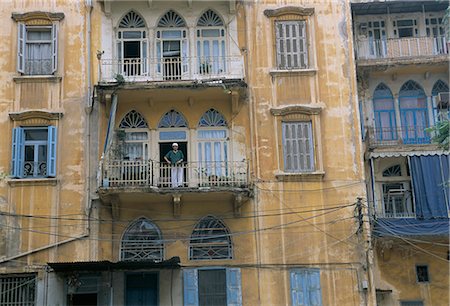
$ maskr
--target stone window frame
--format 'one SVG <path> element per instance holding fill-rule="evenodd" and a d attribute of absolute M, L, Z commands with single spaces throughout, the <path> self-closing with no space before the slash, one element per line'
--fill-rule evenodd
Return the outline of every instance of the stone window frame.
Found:
<path fill-rule="evenodd" d="M 324 178 L 325 174 L 323 163 L 323 155 L 321 137 L 321 130 L 320 113 L 324 107 L 319 104 L 298 104 L 294 105 L 284 106 L 271 108 L 271 114 L 276 118 L 276 123 L 278 154 L 278 170 L 275 171 L 275 176 L 278 181 L 320 181 Z M 306 172 L 297 172 L 293 173 L 284 171 L 284 164 L 283 141 L 282 128 L 283 122 L 303 122 L 311 122 L 314 158 L 314 171 Z"/>
<path fill-rule="evenodd" d="M 317 60 L 314 41 L 315 41 L 315 24 L 314 15 L 315 9 L 311 7 L 290 6 L 282 7 L 281 8 L 264 10 L 264 15 L 270 20 L 271 24 L 272 32 L 273 58 L 271 66 L 273 67 L 270 71 L 271 76 L 290 74 L 313 75 L 317 73 Z M 283 21 L 306 21 L 306 38 L 308 62 L 307 68 L 283 69 L 278 69 L 277 58 L 276 22 L 282 22 Z"/>

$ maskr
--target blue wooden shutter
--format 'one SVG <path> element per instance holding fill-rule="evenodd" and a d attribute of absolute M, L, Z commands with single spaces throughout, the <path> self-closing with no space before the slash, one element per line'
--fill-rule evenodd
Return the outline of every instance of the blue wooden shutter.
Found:
<path fill-rule="evenodd" d="M 49 126 L 48 129 L 47 151 L 47 176 L 54 177 L 56 176 L 56 155 L 57 147 L 56 149 L 57 139 L 57 128 L 53 126 Z"/>
<path fill-rule="evenodd" d="M 227 293 L 227 305 L 230 306 L 241 306 L 242 304 L 241 280 L 241 272 L 239 268 L 227 268 L 226 271 Z"/>
<path fill-rule="evenodd" d="M 291 294 L 292 306 L 322 306 L 321 290 L 320 281 L 320 270 L 316 269 L 297 269 L 290 272 Z"/>
<path fill-rule="evenodd" d="M 18 178 L 22 177 L 23 175 L 24 152 L 24 135 L 23 128 L 19 127 L 13 129 L 12 142 L 12 176 Z"/>
<path fill-rule="evenodd" d="M 307 290 L 309 294 L 309 305 L 314 306 L 322 306 L 321 290 L 320 279 L 320 271 L 318 270 L 309 270 L 307 271 L 308 281 L 307 286 Z"/>
<path fill-rule="evenodd" d="M 308 305 L 306 300 L 305 302 L 306 276 L 304 272 L 299 270 L 295 270 L 290 273 L 291 296 L 292 305 L 295 306 L 303 306 Z"/>
<path fill-rule="evenodd" d="M 18 23 L 18 36 L 17 57 L 17 68 L 18 72 L 23 73 L 25 72 L 25 54 L 26 34 L 26 29 L 25 24 L 21 23 Z"/>
<path fill-rule="evenodd" d="M 57 69 L 58 55 L 57 57 L 58 49 L 58 26 L 57 24 L 53 24 L 52 27 L 52 73 L 55 73 Z"/>
<path fill-rule="evenodd" d="M 197 269 L 185 269 L 183 272 L 183 276 L 184 296 L 184 306 L 198 306 L 199 304 L 198 289 L 198 273 Z"/>

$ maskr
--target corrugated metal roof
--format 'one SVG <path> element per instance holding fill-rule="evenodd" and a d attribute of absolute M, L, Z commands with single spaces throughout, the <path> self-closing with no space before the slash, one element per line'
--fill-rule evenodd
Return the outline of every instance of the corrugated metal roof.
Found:
<path fill-rule="evenodd" d="M 180 268 L 180 259 L 178 256 L 161 262 L 149 261 L 121 261 L 117 262 L 105 261 L 95 261 L 73 262 L 61 262 L 47 263 L 55 272 L 87 271 L 97 271 L 120 270 L 154 269 L 176 269 Z"/>

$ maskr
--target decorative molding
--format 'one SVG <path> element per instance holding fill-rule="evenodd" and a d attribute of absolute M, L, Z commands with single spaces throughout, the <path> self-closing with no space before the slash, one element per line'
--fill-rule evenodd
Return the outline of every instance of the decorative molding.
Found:
<path fill-rule="evenodd" d="M 30 122 L 34 124 L 35 123 L 43 122 L 44 124 L 51 120 L 58 120 L 62 118 L 64 113 L 60 112 L 50 112 L 38 110 L 31 110 L 27 111 L 10 113 L 9 114 L 10 119 L 14 121 L 21 121 L 21 123 L 26 123 Z"/>
<path fill-rule="evenodd" d="M 12 13 L 12 19 L 16 21 L 17 22 L 23 22 L 28 25 L 48 25 L 56 21 L 61 21 L 65 17 L 64 13 L 57 13 L 38 11 L 32 11 L 34 12 L 20 13 Z"/>
<path fill-rule="evenodd" d="M 268 9 L 264 10 L 264 15 L 267 17 L 278 17 L 283 15 L 292 14 L 302 16 L 310 16 L 314 14 L 314 8 L 310 8 L 295 6 L 285 6 L 287 7 L 283 7 L 275 9 Z"/>
<path fill-rule="evenodd" d="M 173 194 L 172 193 L 173 209 L 173 214 L 175 218 L 179 218 L 181 215 L 181 194 L 177 193 Z"/>
<path fill-rule="evenodd" d="M 271 108 L 270 110 L 273 116 L 285 116 L 295 114 L 316 115 L 320 114 L 320 113 L 324 107 L 323 105 L 317 104 L 298 104 L 294 105 L 290 105 L 278 107 Z"/>
<path fill-rule="evenodd" d="M 38 76 L 17 76 L 13 77 L 14 82 L 19 83 L 60 83 L 63 77 L 51 75 L 40 75 Z"/>
<path fill-rule="evenodd" d="M 279 172 L 275 174 L 276 179 L 280 181 L 287 182 L 312 182 L 321 181 L 325 175 L 325 172 L 321 171 L 314 171 L 316 172 L 295 173 L 291 173 Z"/>
<path fill-rule="evenodd" d="M 12 187 L 27 186 L 56 186 L 58 182 L 58 178 L 39 178 L 19 179 L 14 179 L 12 178 L 7 180 L 8 184 Z"/>
<path fill-rule="evenodd" d="M 316 69 L 292 69 L 286 70 L 276 69 L 272 69 L 274 70 L 270 70 L 269 73 L 272 76 L 281 76 L 300 75 L 304 75 L 311 76 L 316 75 L 316 74 L 318 70 Z"/>

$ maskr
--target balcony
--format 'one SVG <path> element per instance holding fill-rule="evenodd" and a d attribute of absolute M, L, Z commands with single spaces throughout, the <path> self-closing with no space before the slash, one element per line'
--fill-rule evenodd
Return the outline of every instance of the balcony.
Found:
<path fill-rule="evenodd" d="M 244 79 L 244 69 L 243 58 L 240 56 L 223 56 L 221 57 L 209 57 L 205 58 L 195 57 L 183 57 L 151 58 L 99 59 L 99 63 L 100 83 L 114 83 L 122 81 L 129 82 L 163 82 L 186 81 L 208 81 L 226 79 Z"/>
<path fill-rule="evenodd" d="M 171 174 L 172 166 L 166 163 L 139 160 L 135 161 L 123 160 L 104 160 L 101 164 L 101 169 L 100 188 L 104 190 L 113 189 L 125 189 L 129 190 L 144 189 L 150 192 L 164 193 L 168 193 L 176 191 L 201 191 L 243 189 L 249 188 L 248 165 L 247 161 L 233 162 L 228 161 L 212 162 L 187 162 L 180 166 L 183 172 L 183 180 L 180 187 L 173 187 L 171 181 Z"/>
<path fill-rule="evenodd" d="M 379 62 L 379 60 L 396 60 L 429 57 L 444 57 L 447 61 L 448 47 L 448 43 L 445 37 L 413 37 L 409 38 L 393 38 L 377 40 L 369 39 L 361 39 L 356 41 L 357 53 L 357 59 L 365 61 L 368 60 L 372 62 Z"/>
<path fill-rule="evenodd" d="M 377 128 L 369 127 L 367 131 L 369 147 L 386 146 L 411 145 L 426 145 L 431 143 L 431 139 L 430 134 L 425 131 L 426 127 L 414 126 L 410 126 L 406 127 L 387 127 Z"/>

